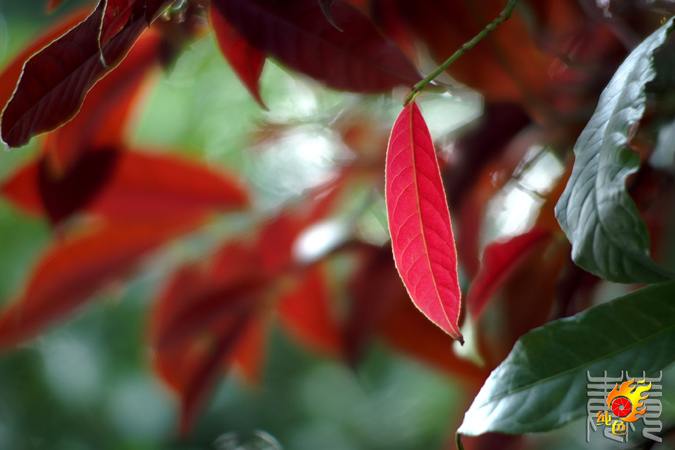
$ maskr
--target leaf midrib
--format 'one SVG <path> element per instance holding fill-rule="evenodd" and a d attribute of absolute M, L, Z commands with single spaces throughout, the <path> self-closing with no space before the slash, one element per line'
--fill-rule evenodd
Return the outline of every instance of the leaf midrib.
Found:
<path fill-rule="evenodd" d="M 635 341 L 630 345 L 619 349 L 603 356 L 583 363 L 579 365 L 559 373 L 526 385 L 519 388 L 491 398 L 485 403 L 484 403 L 478 407 L 481 408 L 489 404 L 509 396 L 538 385 L 544 384 L 554 379 L 563 377 L 584 367 L 589 366 L 601 361 L 612 357 L 618 354 L 633 348 L 644 343 L 644 342 L 655 338 L 659 335 L 670 331 L 675 327 L 675 323 L 655 333 L 647 336 L 637 341 Z"/>

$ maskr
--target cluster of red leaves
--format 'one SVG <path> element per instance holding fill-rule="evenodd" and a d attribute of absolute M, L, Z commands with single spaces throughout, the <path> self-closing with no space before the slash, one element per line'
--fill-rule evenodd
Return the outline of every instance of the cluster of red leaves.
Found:
<path fill-rule="evenodd" d="M 309 347 L 355 365 L 373 338 L 380 337 L 401 351 L 458 376 L 477 389 L 523 333 L 550 320 L 585 308 L 596 280 L 575 267 L 552 211 L 566 178 L 544 197 L 535 228 L 508 240 L 491 243 L 480 252 L 480 225 L 485 219 L 488 204 L 513 177 L 529 149 L 537 146 L 569 151 L 601 88 L 625 53 L 629 35 L 579 3 L 562 0 L 527 2 L 531 10 L 527 19 L 517 14 L 452 67 L 452 75 L 485 95 L 486 110 L 477 128 L 455 142 L 456 159 L 437 173 L 413 170 L 414 176 L 432 176 L 434 212 L 446 209 L 438 175 L 444 179 L 457 241 L 457 255 L 452 247 L 452 231 L 444 214 L 430 231 L 440 236 L 431 269 L 459 265 L 471 283 L 464 302 L 476 326 L 476 344 L 486 364 L 482 368 L 454 355 L 447 335 L 415 310 L 393 264 L 395 258 L 406 282 L 431 288 L 414 269 L 405 248 L 377 247 L 351 236 L 340 246 L 310 264 L 296 259 L 293 249 L 297 238 L 340 208 L 340 198 L 357 178 L 382 189 L 386 139 L 378 119 L 349 110 L 331 124 L 356 156 L 350 166 L 338 168 L 333 179 L 265 220 L 252 233 L 224 242 L 197 264 L 182 265 L 171 274 L 153 309 L 149 335 L 156 372 L 181 397 L 181 429 L 188 432 L 222 371 L 235 366 L 251 381 L 260 378 L 269 323 L 277 317 L 290 334 Z M 257 102 L 263 105 L 258 82 L 267 57 L 336 89 L 364 93 L 388 92 L 396 85 L 410 86 L 421 78 L 406 55 L 415 55 L 414 42 L 424 43 L 434 58 L 442 61 L 498 14 L 503 1 L 423 0 L 320 1 L 310 0 L 191 0 L 181 10 L 152 24 L 171 2 L 163 0 L 101 0 L 91 14 L 76 13 L 44 33 L 0 73 L 0 104 L 3 108 L 1 137 L 9 146 L 21 146 L 40 133 L 38 158 L 16 172 L 0 186 L 0 193 L 22 212 L 47 219 L 55 228 L 54 241 L 37 263 L 25 289 L 0 314 L 0 347 L 8 348 L 33 337 L 71 313 L 112 282 L 129 276 L 151 252 L 204 224 L 213 214 L 248 208 L 248 193 L 235 177 L 159 151 L 130 148 L 126 132 L 145 83 L 187 40 L 199 34 L 207 11 L 221 51 Z M 430 139 L 415 135 L 423 122 L 415 105 L 409 106 L 391 141 L 404 132 L 425 152 L 416 163 L 406 163 L 406 170 L 435 159 Z M 393 233 L 420 233 L 406 219 L 430 214 L 419 207 L 420 192 L 403 200 L 402 217 L 391 224 Z M 444 330 L 458 338 L 461 322 L 458 281 L 438 274 L 453 301 Z M 346 279 L 337 279 L 330 269 L 334 256 L 347 254 L 355 261 Z M 406 186 L 390 185 L 386 194 L 402 198 Z M 648 18 L 636 12 L 632 29 L 641 30 Z M 339 308 L 337 298 L 348 298 L 347 307 Z M 642 206 L 652 205 L 646 193 Z M 49 9 L 62 2 L 51 0 Z"/>

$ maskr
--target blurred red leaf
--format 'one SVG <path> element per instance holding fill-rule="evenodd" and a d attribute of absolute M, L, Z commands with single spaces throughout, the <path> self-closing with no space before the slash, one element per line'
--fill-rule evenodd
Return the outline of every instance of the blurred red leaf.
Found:
<path fill-rule="evenodd" d="M 227 173 L 214 171 L 198 163 L 175 156 L 153 152 L 129 151 L 121 154 L 114 172 L 107 186 L 91 206 L 90 212 L 117 220 L 133 218 L 151 217 L 158 219 L 171 220 L 190 215 L 197 215 L 212 211 L 226 211 L 246 207 L 249 201 L 247 191 L 237 179 Z"/>
<path fill-rule="evenodd" d="M 32 162 L 15 171 L 10 178 L 0 185 L 0 193 L 10 202 L 24 213 L 33 216 L 41 216 L 46 214 L 44 204 L 39 187 L 40 169 L 41 164 L 38 162 Z"/>
<path fill-rule="evenodd" d="M 340 195 L 346 185 L 345 179 L 350 175 L 342 172 L 342 174 L 319 188 L 314 192 L 308 193 L 305 202 L 281 211 L 261 228 L 258 235 L 257 251 L 260 257 L 260 263 L 265 271 L 271 274 L 277 274 L 292 267 L 296 262 L 293 257 L 294 244 L 302 232 L 312 225 L 326 218 L 335 206 Z"/>
<path fill-rule="evenodd" d="M 109 36 L 118 25 L 115 21 L 107 24 L 108 28 L 101 28 L 103 12 L 108 2 L 102 0 L 92 14 L 84 21 L 27 61 L 17 88 L 2 115 L 2 138 L 11 147 L 26 145 L 32 136 L 54 129 L 72 119 L 80 108 L 87 93 L 95 83 L 119 64 L 139 36 L 172 0 L 158 0 L 136 1 L 128 19 L 103 46 L 99 46 L 99 36 Z"/>
<path fill-rule="evenodd" d="M 478 320 L 484 308 L 497 289 L 499 289 L 512 272 L 518 268 L 520 263 L 542 242 L 551 236 L 550 230 L 544 228 L 536 227 L 528 232 L 514 237 L 505 241 L 497 241 L 490 244 L 484 249 L 480 270 L 472 282 L 466 298 L 466 305 L 472 315 L 473 320 Z"/>
<path fill-rule="evenodd" d="M 481 320 L 476 321 L 476 333 L 478 340 L 480 354 L 488 368 L 494 368 L 506 358 L 516 341 L 524 334 L 534 328 L 541 326 L 551 319 L 556 298 L 561 271 L 570 258 L 570 246 L 565 240 L 543 239 L 521 258 L 519 263 L 502 284 L 500 296 L 492 300 L 491 308 L 483 312 Z"/>
<path fill-rule="evenodd" d="M 223 368 L 223 364 L 231 362 L 237 346 L 246 334 L 254 315 L 253 308 L 244 308 L 230 315 L 225 316 L 216 324 L 194 336 L 189 340 L 185 340 L 179 345 L 161 348 L 155 347 L 154 356 L 155 368 L 161 377 L 179 396 L 181 403 L 180 429 L 182 434 L 188 434 Z"/>
<path fill-rule="evenodd" d="M 458 165 L 445 172 L 444 181 L 449 179 L 450 185 L 459 191 L 459 195 L 449 194 L 450 205 L 458 209 L 453 211 L 455 220 L 453 224 L 459 260 L 464 273 L 470 278 L 475 277 L 480 267 L 480 246 L 483 218 L 487 212 L 491 201 L 507 183 L 511 180 L 529 151 L 537 146 L 541 148 L 554 147 L 560 145 L 553 133 L 533 124 L 520 130 L 524 118 L 516 107 L 504 105 L 495 105 L 487 110 L 498 115 L 487 119 L 486 126 L 490 123 L 502 134 L 506 134 L 512 137 L 508 140 L 481 138 L 473 134 L 467 136 L 467 141 L 458 143 L 458 151 L 469 154 L 475 152 L 483 155 L 487 162 L 477 161 L 473 158 L 460 157 Z M 554 201 L 550 208 L 550 218 L 556 225 L 547 228 L 551 230 L 559 228 L 553 212 Z M 501 127 L 507 126 L 509 122 L 519 130 L 515 135 Z M 489 136 L 493 129 L 481 126 L 479 133 Z M 465 180 L 466 186 L 458 186 L 452 179 L 457 178 Z M 505 117 L 498 121 L 498 117 L 509 112 L 516 116 L 509 119 Z M 488 149 L 485 145 L 503 146 L 496 151 Z M 547 202 L 542 206 L 542 212 L 547 206 Z M 478 168 L 472 168 L 473 164 L 478 164 Z M 543 224 L 538 220 L 537 225 Z"/>
<path fill-rule="evenodd" d="M 224 245 L 211 260 L 204 264 L 183 267 L 174 273 L 160 297 L 152 316 L 151 335 L 153 346 L 159 349 L 166 349 L 176 346 L 209 328 L 210 324 L 222 317 L 220 307 L 230 312 L 241 303 L 240 298 L 248 295 L 248 291 L 255 286 L 249 282 L 256 273 L 255 263 L 251 256 L 251 249 L 249 245 L 235 241 Z M 180 323 L 186 315 L 190 320 Z"/>
<path fill-rule="evenodd" d="M 268 315 L 262 314 L 252 320 L 234 352 L 232 359 L 246 381 L 255 385 L 259 383 L 264 366 L 265 356 L 267 352 L 267 341 L 269 321 Z"/>
<path fill-rule="evenodd" d="M 332 14 L 336 25 L 345 30 L 341 32 L 327 21 L 317 0 L 214 0 L 213 4 L 227 20 L 249 43 L 263 52 L 278 59 L 287 66 L 318 80 L 335 89 L 359 92 L 385 92 L 398 85 L 412 85 L 420 79 L 418 72 L 397 46 L 384 38 L 369 19 L 356 8 L 342 0 L 336 0 L 332 7 Z"/>
<path fill-rule="evenodd" d="M 308 268 L 295 286 L 279 300 L 278 309 L 280 315 L 281 323 L 285 325 L 291 335 L 310 348 L 332 355 L 339 355 L 343 353 L 339 330 L 334 313 L 331 309 L 331 290 L 327 283 L 326 276 L 320 265 L 314 265 Z"/>
<path fill-rule="evenodd" d="M 230 285 L 222 286 L 214 279 L 201 280 L 194 286 L 193 290 L 180 299 L 182 308 L 180 313 L 164 323 L 162 329 L 157 333 L 155 345 L 160 348 L 168 348 L 180 345 L 228 317 L 237 316 L 250 309 L 252 304 L 256 304 L 262 290 L 266 287 L 262 280 L 253 278 L 238 281 Z"/>
<path fill-rule="evenodd" d="M 391 307 L 393 298 L 404 291 L 404 287 L 394 265 L 390 247 L 383 248 L 367 247 L 363 263 L 355 272 L 349 283 L 350 304 L 343 330 L 344 347 L 348 363 L 354 366 L 358 363 L 365 347 L 376 334 L 381 323 Z"/>
<path fill-rule="evenodd" d="M 171 222 L 145 222 L 110 225 L 104 225 L 87 234 L 55 243 L 44 255 L 36 266 L 23 294 L 0 313 L 0 348 L 6 349 L 37 335 L 55 322 L 61 320 L 83 304 L 95 293 L 112 282 L 130 274 L 143 256 L 172 237 L 191 229 L 199 223 L 191 219 Z"/>
<path fill-rule="evenodd" d="M 261 308 L 261 294 L 267 286 L 264 280 L 256 277 L 255 266 L 249 263 L 250 248 L 243 244 L 235 242 L 223 247 L 209 266 L 190 266 L 176 272 L 161 295 L 152 318 L 150 338 L 154 352 L 155 367 L 161 377 L 179 396 L 182 404 L 180 426 L 182 433 L 187 433 L 191 428 L 209 393 L 212 389 L 224 366 L 230 366 L 236 356 L 241 356 L 240 344 L 250 345 L 251 334 L 255 333 L 257 311 Z"/>
<path fill-rule="evenodd" d="M 76 211 L 86 208 L 102 189 L 106 186 L 115 170 L 115 166 L 119 158 L 120 152 L 114 149 L 107 149 L 94 152 L 86 153 L 73 164 L 68 172 L 62 175 L 55 174 L 48 163 L 47 158 L 42 158 L 39 162 L 39 174 L 38 185 L 43 205 L 50 220 L 54 225 L 59 223 Z"/>
<path fill-rule="evenodd" d="M 500 157 L 514 137 L 530 123 L 530 119 L 520 105 L 506 102 L 486 103 L 478 124 L 477 128 L 461 136 L 454 145 L 458 160 L 444 172 L 443 180 L 448 192 L 448 201 L 452 209 L 461 207 L 464 200 L 469 200 L 468 191 L 474 187 L 485 167 Z"/>
<path fill-rule="evenodd" d="M 265 224 L 258 233 L 258 243 L 257 247 L 260 258 L 261 269 L 271 274 L 277 274 L 290 268 L 294 264 L 292 252 L 294 244 L 298 236 L 302 231 L 305 225 L 296 217 L 289 212 L 282 211 L 281 213 Z"/>
<path fill-rule="evenodd" d="M 125 129 L 141 87 L 151 68 L 157 66 L 161 39 L 160 34 L 147 30 L 140 38 L 117 68 L 93 87 L 87 96 L 79 112 L 71 121 L 54 131 L 47 134 L 43 144 L 44 151 L 56 174 L 67 171 L 70 165 L 74 163 L 82 152 L 121 146 L 125 139 Z"/>
<path fill-rule="evenodd" d="M 192 374 L 188 387 L 182 396 L 181 418 L 179 427 L 182 435 L 188 435 L 199 413 L 216 383 L 220 374 L 223 361 L 227 358 L 231 358 L 237 345 L 245 334 L 253 316 L 253 311 L 244 310 L 228 320 L 228 326 L 224 326 L 222 331 L 218 332 L 206 355 L 195 368 L 197 370 Z"/>
<path fill-rule="evenodd" d="M 84 20 L 91 12 L 90 8 L 83 10 L 79 10 L 69 15 L 51 27 L 46 29 L 41 34 L 10 62 L 6 65 L 0 77 L 0 109 L 4 109 L 11 98 L 22 74 L 24 64 L 29 58 L 55 40 Z"/>
<path fill-rule="evenodd" d="M 389 39 L 396 43 L 411 61 L 418 61 L 418 54 L 417 41 L 406 23 L 405 19 L 398 12 L 395 4 L 390 0 L 368 0 L 367 9 L 372 20 L 387 37 Z M 360 7 L 352 1 L 349 2 L 358 7 Z"/>
<path fill-rule="evenodd" d="M 211 24 L 216 36 L 219 47 L 222 53 L 230 64 L 232 68 L 251 95 L 263 109 L 267 109 L 260 96 L 259 85 L 259 81 L 266 59 L 266 55 L 256 48 L 252 46 L 243 38 L 239 34 L 227 21 L 220 12 L 218 8 L 210 7 L 209 11 Z"/>
<path fill-rule="evenodd" d="M 44 163 L 34 162 L 21 169 L 10 179 L 0 187 L 0 192 L 25 212 L 33 214 L 43 214 L 50 209 L 48 199 L 52 199 L 50 214 L 60 219 L 66 214 L 83 207 L 89 212 L 115 221 L 144 219 L 161 220 L 180 220 L 188 216 L 197 216 L 216 210 L 225 211 L 248 206 L 248 194 L 239 182 L 226 174 L 213 171 L 198 164 L 171 155 L 130 151 L 120 153 L 100 151 L 85 154 L 80 161 L 61 181 L 46 185 L 52 189 L 62 186 L 51 193 L 43 188 L 39 191 Z M 106 173 L 107 167 L 102 164 L 109 160 L 113 166 L 103 187 L 98 187 L 99 177 Z M 99 189 L 94 194 L 91 189 Z"/>
<path fill-rule="evenodd" d="M 448 209 L 435 151 L 427 126 L 414 101 L 403 109 L 393 127 L 386 158 L 386 198 L 389 226 L 396 266 L 414 303 L 427 317 L 455 339 L 463 342 L 458 326 L 460 306 L 460 291 L 458 281 L 456 253 Z"/>
<path fill-rule="evenodd" d="M 387 314 L 383 318 L 379 330 L 386 341 L 396 349 L 445 372 L 458 375 L 464 379 L 480 386 L 490 373 L 488 368 L 479 367 L 474 363 L 457 357 L 454 353 L 445 333 L 417 312 L 407 297 L 402 286 L 399 294 L 390 298 L 390 303 Z"/>

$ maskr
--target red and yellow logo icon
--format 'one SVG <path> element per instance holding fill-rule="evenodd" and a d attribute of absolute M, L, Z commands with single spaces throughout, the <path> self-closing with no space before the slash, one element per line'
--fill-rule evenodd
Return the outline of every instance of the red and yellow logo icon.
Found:
<path fill-rule="evenodd" d="M 621 384 L 621 387 L 617 384 L 614 389 L 608 394 L 607 401 L 607 405 L 614 416 L 620 420 L 613 420 L 608 411 L 601 411 L 597 413 L 598 424 L 607 425 L 612 427 L 612 434 L 622 436 L 626 434 L 626 422 L 634 422 L 640 418 L 638 416 L 645 414 L 647 408 L 643 402 L 650 395 L 644 393 L 651 389 L 651 383 L 645 386 L 645 380 L 638 381 L 633 388 L 629 387 L 636 382 L 634 378 Z"/>
<path fill-rule="evenodd" d="M 646 412 L 646 406 L 642 403 L 650 394 L 645 394 L 651 387 L 651 383 L 645 386 L 645 380 L 638 381 L 634 388 L 629 387 L 635 382 L 634 378 L 621 384 L 621 387 L 617 384 L 613 391 L 610 392 L 607 398 L 607 404 L 609 408 L 615 416 L 625 422 L 634 422 L 642 415 Z"/>

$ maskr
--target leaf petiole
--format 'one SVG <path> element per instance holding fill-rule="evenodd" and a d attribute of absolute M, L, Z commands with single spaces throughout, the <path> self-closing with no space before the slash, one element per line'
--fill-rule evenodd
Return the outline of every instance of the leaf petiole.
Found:
<path fill-rule="evenodd" d="M 486 26 L 473 38 L 469 41 L 465 43 L 451 56 L 444 63 L 439 66 L 422 80 L 413 86 L 412 90 L 405 98 L 403 105 L 406 106 L 432 81 L 443 72 L 462 55 L 469 50 L 481 40 L 509 18 L 518 0 L 509 0 L 508 4 L 502 12 L 491 22 Z"/>

